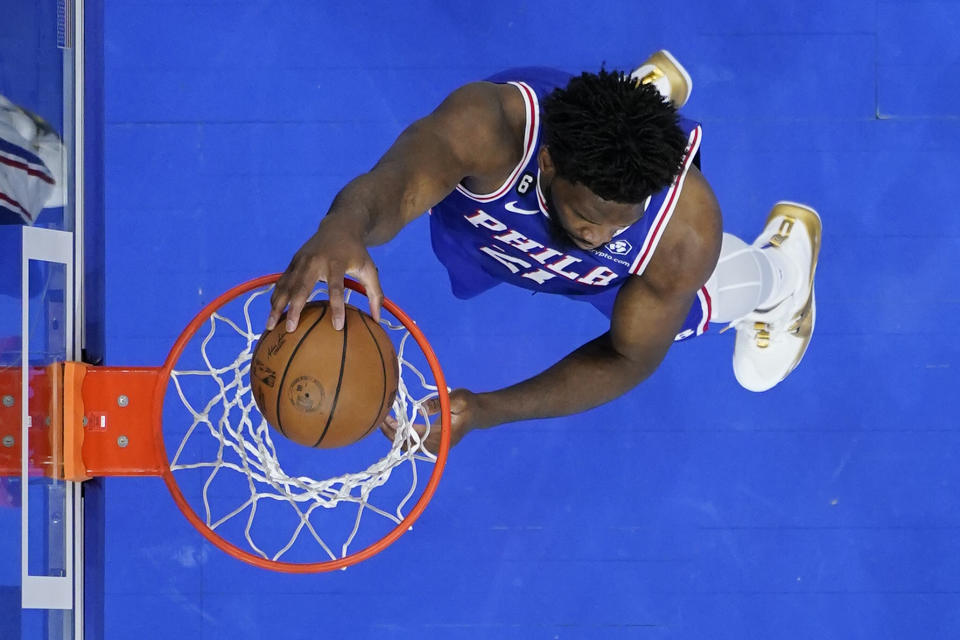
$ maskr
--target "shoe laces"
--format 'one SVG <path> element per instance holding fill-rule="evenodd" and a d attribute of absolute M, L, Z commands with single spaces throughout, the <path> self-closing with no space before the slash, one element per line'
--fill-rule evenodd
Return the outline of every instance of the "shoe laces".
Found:
<path fill-rule="evenodd" d="M 793 302 L 800 291 L 793 292 L 786 298 L 772 308 L 765 310 L 754 310 L 732 321 L 719 332 L 722 333 L 732 328 L 739 332 L 744 331 L 750 332 L 758 347 L 765 348 L 772 344 L 788 338 L 804 338 L 812 332 L 812 295 L 807 301 L 805 305 L 795 312 L 791 313 L 794 308 Z"/>

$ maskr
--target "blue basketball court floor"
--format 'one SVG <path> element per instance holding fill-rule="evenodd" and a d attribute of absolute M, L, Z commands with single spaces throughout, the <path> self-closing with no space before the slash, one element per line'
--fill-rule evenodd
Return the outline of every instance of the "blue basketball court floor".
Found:
<path fill-rule="evenodd" d="M 240 563 L 207 543 L 183 517 L 158 478 L 98 480 L 91 490 L 101 505 L 88 516 L 89 564 L 84 610 L 86 638 L 713 638 L 954 639 L 960 634 L 960 431 L 953 402 L 960 387 L 960 340 L 950 324 L 960 311 L 956 282 L 960 269 L 960 78 L 960 2 L 901 0 L 634 3 L 377 1 L 361 3 L 243 0 L 127 0 L 102 6 L 102 159 L 103 209 L 103 327 L 106 364 L 158 365 L 187 321 L 218 293 L 248 278 L 281 270 L 318 223 L 340 187 L 372 165 L 405 126 L 434 108 L 453 88 L 509 67 L 539 65 L 569 70 L 631 69 L 658 48 L 668 48 L 690 71 L 695 87 L 683 114 L 703 123 L 702 169 L 720 200 L 726 230 L 751 240 L 778 199 L 810 203 L 823 217 L 824 235 L 817 282 L 817 325 L 811 346 L 800 368 L 773 391 L 757 395 L 739 388 L 731 369 L 733 334 L 717 332 L 674 346 L 655 375 L 622 398 L 584 414 L 475 432 L 453 449 L 436 495 L 413 530 L 375 557 L 345 571 L 303 577 L 272 573 Z M 607 328 L 593 307 L 501 286 L 466 303 L 453 298 L 421 217 L 389 244 L 372 250 L 386 294 L 415 318 L 437 352 L 450 385 L 480 391 L 499 388 L 535 374 Z M 55 1 L 38 17 L 20 8 L 21 25 L 0 25 L 0 93 L 54 120 L 59 102 L 42 97 L 46 67 L 20 51 L 19 33 L 56 14 Z M 18 551 L 4 547 L 1 593 L 17 599 Z M 32 42 L 42 53 L 56 42 L 41 38 Z"/>

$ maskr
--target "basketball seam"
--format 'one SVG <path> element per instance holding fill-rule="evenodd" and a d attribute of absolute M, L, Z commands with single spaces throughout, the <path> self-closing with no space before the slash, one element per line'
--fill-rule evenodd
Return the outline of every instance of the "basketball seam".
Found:
<path fill-rule="evenodd" d="M 381 363 L 382 385 L 381 401 L 377 411 L 374 417 L 373 423 L 363 434 L 360 439 L 366 437 L 377 425 L 377 420 L 382 412 L 386 397 L 386 366 L 384 356 L 377 339 L 369 325 L 366 315 L 361 314 L 361 318 L 363 323 L 371 337 L 379 355 Z"/>
<path fill-rule="evenodd" d="M 334 397 L 331 404 L 327 422 L 317 441 L 312 447 L 318 447 L 323 440 L 332 422 L 337 406 L 342 384 L 346 360 L 347 340 L 347 335 L 349 323 L 348 320 L 348 313 L 345 313 L 344 324 L 342 331 L 343 336 L 340 369 Z"/>
<path fill-rule="evenodd" d="M 285 431 L 282 426 L 282 421 L 280 413 L 281 401 L 284 395 L 285 381 L 290 367 L 295 358 L 296 354 L 306 338 L 321 321 L 327 312 L 328 306 L 324 306 L 323 310 L 318 318 L 303 334 L 288 358 L 285 366 L 284 371 L 277 388 L 276 403 L 277 429 L 286 437 Z"/>

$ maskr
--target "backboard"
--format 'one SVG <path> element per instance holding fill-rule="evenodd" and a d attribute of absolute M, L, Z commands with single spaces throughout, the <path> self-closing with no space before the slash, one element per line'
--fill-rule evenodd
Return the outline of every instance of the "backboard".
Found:
<path fill-rule="evenodd" d="M 82 0 L 46 0 L 42 2 L 20 2 L 5 12 L 5 27 L 0 40 L 0 94 L 30 117 L 39 116 L 62 140 L 58 152 L 38 156 L 58 183 L 32 225 L 23 224 L 10 213 L 18 208 L 12 174 L 37 170 L 26 149 L 8 139 L 0 149 L 0 171 L 10 172 L 0 182 L 5 207 L 0 222 L 0 362 L 0 540 L 11 541 L 0 552 L 0 636 L 6 638 L 84 638 L 84 504 L 81 484 L 54 479 L 52 472 L 58 462 L 51 456 L 49 418 L 58 407 L 51 406 L 43 365 L 56 361 L 81 359 L 86 348 L 98 358 L 103 353 L 99 319 L 102 315 L 102 200 L 102 188 L 86 194 L 85 166 L 91 150 L 99 157 L 101 115 L 93 118 L 94 128 L 85 121 L 88 62 L 85 58 L 85 21 L 99 34 L 99 8 L 88 14 Z M 95 131 L 95 143 L 88 147 L 85 138 L 88 130 Z M 101 85 L 98 71 L 92 84 L 95 98 Z M 100 169 L 94 169 L 94 185 L 100 180 Z M 98 70 L 101 56 L 98 52 L 93 61 Z"/>

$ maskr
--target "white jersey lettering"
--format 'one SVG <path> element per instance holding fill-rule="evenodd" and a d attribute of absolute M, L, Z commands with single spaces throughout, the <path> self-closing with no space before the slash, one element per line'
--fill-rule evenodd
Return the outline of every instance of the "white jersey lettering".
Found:
<path fill-rule="evenodd" d="M 531 264 L 523 260 L 501 252 L 495 248 L 486 246 L 479 249 L 508 268 L 511 272 L 515 274 L 519 272 L 521 268 L 526 269 L 530 268 Z"/>
<path fill-rule="evenodd" d="M 613 271 L 605 267 L 600 266 L 595 268 L 577 281 L 584 284 L 599 286 L 606 286 L 617 278 L 617 274 Z"/>
<path fill-rule="evenodd" d="M 581 274 L 571 271 L 564 271 L 564 269 L 581 260 L 569 255 L 565 255 L 562 259 L 554 263 L 546 265 L 547 268 L 569 279 L 574 280 L 579 278 Z"/>
<path fill-rule="evenodd" d="M 562 253 L 554 249 L 550 248 L 545 248 L 544 251 L 534 254 L 530 254 L 530 257 L 536 260 L 542 264 L 546 264 L 547 261 L 555 257 L 563 255 Z"/>
<path fill-rule="evenodd" d="M 522 234 L 515 230 L 509 228 L 508 232 L 494 237 L 494 239 L 505 243 L 527 253 L 534 249 L 543 248 L 542 244 L 528 238 Z"/>
<path fill-rule="evenodd" d="M 522 277 L 532 280 L 539 284 L 543 284 L 546 281 L 556 277 L 556 274 L 550 272 L 543 269 L 539 269 L 522 274 Z"/>
<path fill-rule="evenodd" d="M 482 226 L 492 231 L 499 232 L 507 230 L 507 226 L 503 223 L 488 214 L 479 208 L 475 213 L 469 216 L 464 216 L 464 218 L 474 226 L 478 228 Z"/>
<path fill-rule="evenodd" d="M 509 227 L 504 223 L 479 208 L 474 214 L 463 216 L 472 226 L 499 233 L 493 239 L 522 252 L 534 260 L 544 265 L 545 269 L 533 267 L 532 263 L 517 256 L 506 253 L 504 249 L 493 246 L 480 247 L 479 250 L 505 266 L 512 273 L 541 285 L 559 275 L 585 285 L 601 287 L 607 286 L 617 278 L 618 274 L 609 268 L 601 266 L 595 267 L 583 276 L 569 268 L 578 263 L 582 263 L 581 259 L 544 245 Z"/>

